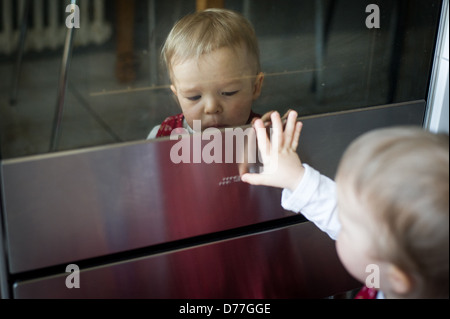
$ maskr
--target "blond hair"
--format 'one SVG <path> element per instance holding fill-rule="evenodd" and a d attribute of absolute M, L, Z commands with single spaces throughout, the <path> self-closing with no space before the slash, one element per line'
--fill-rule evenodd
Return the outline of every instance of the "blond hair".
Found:
<path fill-rule="evenodd" d="M 213 8 L 191 14 L 184 17 L 176 23 L 170 32 L 166 40 L 161 53 L 162 60 L 165 64 L 172 79 L 172 66 L 177 63 L 181 63 L 191 58 L 196 58 L 220 48 L 226 47 L 235 49 L 243 45 L 247 50 L 248 57 L 251 61 L 255 70 L 255 75 L 260 72 L 260 59 L 258 43 L 253 27 L 245 17 L 238 13 L 231 10 Z"/>
<path fill-rule="evenodd" d="M 375 258 L 392 263 L 409 275 L 414 282 L 415 292 L 409 295 L 400 297 L 439 297 L 448 298 L 449 278 L 449 142 L 448 135 L 434 134 L 417 127 L 396 127 L 376 130 L 365 134 L 352 143 L 343 156 L 337 174 L 336 180 L 338 186 L 352 193 L 366 211 L 372 224 L 368 228 L 373 240 L 372 252 Z"/>

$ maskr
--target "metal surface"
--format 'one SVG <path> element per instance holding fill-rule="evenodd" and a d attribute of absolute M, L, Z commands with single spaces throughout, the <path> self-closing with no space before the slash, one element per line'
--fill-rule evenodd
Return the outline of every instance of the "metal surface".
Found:
<path fill-rule="evenodd" d="M 308 222 L 268 232 L 159 255 L 91 269 L 80 269 L 79 288 L 66 289 L 65 279 L 69 275 L 61 266 L 61 274 L 38 280 L 19 282 L 14 287 L 14 298 L 205 298 L 322 298 L 362 286 L 358 282 L 350 277 L 341 264 L 336 254 L 334 242 L 309 221 Z"/>
<path fill-rule="evenodd" d="M 75 263 L 86 270 L 82 278 L 99 277 L 99 286 L 110 287 L 112 295 L 126 296 L 122 289 L 136 290 L 136 294 L 154 296 L 149 292 L 155 284 L 149 280 L 161 280 L 157 296 L 190 296 L 190 278 L 183 279 L 185 271 L 195 274 L 197 269 L 206 273 L 215 267 L 224 268 L 218 274 L 231 288 L 224 288 L 223 295 L 244 296 L 270 296 L 264 285 L 273 280 L 271 292 L 290 288 L 290 282 L 277 276 L 291 275 L 303 267 L 302 279 L 322 267 L 332 272 L 336 264 L 327 262 L 334 250 L 327 248 L 316 248 L 311 252 L 316 257 L 298 257 L 310 249 L 300 243 L 307 240 L 300 226 L 294 233 L 283 231 L 223 242 L 218 241 L 261 231 L 264 227 L 274 229 L 279 221 L 302 222 L 301 216 L 283 210 L 280 205 L 281 190 L 244 184 L 237 177 L 246 165 L 207 163 L 174 164 L 170 157 L 171 148 L 180 141 L 161 140 L 145 141 L 2 161 L 1 167 L 4 234 L 8 285 L 16 284 L 15 291 L 17 298 L 30 293 L 36 296 L 34 287 L 46 277 L 63 273 L 67 264 Z M 341 155 L 350 142 L 361 134 L 374 128 L 395 125 L 422 125 L 425 109 L 425 101 L 416 101 L 408 103 L 391 105 L 305 118 L 299 150 L 302 160 L 333 178 Z M 261 269 L 270 269 L 267 279 L 255 278 L 262 275 L 249 266 L 242 266 L 243 250 L 251 255 L 257 250 L 262 253 L 254 258 Z M 238 282 L 230 283 L 228 276 L 235 276 L 251 285 L 254 292 L 242 292 Z M 286 267 L 272 269 L 273 265 L 290 258 L 296 260 Z M 176 286 L 176 281 L 188 280 L 177 288 L 179 293 L 161 288 Z M 211 293 L 206 283 L 199 291 L 199 296 Z M 229 247 L 224 255 L 213 247 Z M 195 135 L 185 139 L 194 147 Z M 293 290 L 292 295 L 301 296 L 307 292 Z M 94 269 L 104 269 L 104 275 L 98 275 Z M 201 259 L 205 262 L 204 269 L 197 264 Z M 205 140 L 199 144 L 202 148 L 210 142 Z M 206 276 L 215 283 L 213 273 Z M 265 238 L 255 242 L 247 238 Z M 277 243 L 275 250 L 270 242 Z M 150 277 L 144 277 L 147 270 Z M 135 267 L 143 267 L 139 272 Z"/>
<path fill-rule="evenodd" d="M 409 125 L 422 126 L 426 107 L 426 102 L 423 100 L 394 104 L 386 105 L 317 116 L 311 116 L 302 119 L 303 125 L 298 152 L 300 154 L 302 161 L 311 165 L 317 169 L 323 174 L 334 179 L 338 164 L 343 153 L 349 144 L 358 136 L 368 131 L 378 128 L 399 125 Z"/>
<path fill-rule="evenodd" d="M 170 150 L 177 141 L 166 141 L 144 142 L 88 150 L 35 157 L 16 161 L 6 161 L 3 166 L 4 191 L 10 270 L 12 274 L 120 252 L 249 225 L 293 215 L 280 207 L 280 191 L 272 188 L 252 186 L 234 180 L 239 174 L 239 168 L 237 164 L 171 163 Z"/>

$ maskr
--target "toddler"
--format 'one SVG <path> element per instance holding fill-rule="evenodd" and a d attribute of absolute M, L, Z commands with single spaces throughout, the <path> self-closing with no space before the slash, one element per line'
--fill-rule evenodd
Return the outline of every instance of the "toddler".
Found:
<path fill-rule="evenodd" d="M 199 120 L 200 125 L 196 129 L 201 131 L 212 126 L 218 128 L 239 126 L 251 123 L 252 119 L 259 116 L 252 111 L 252 102 L 260 96 L 264 76 L 261 71 L 258 44 L 254 30 L 250 23 L 240 14 L 230 10 L 222 9 L 210 9 L 188 15 L 175 24 L 168 36 L 162 50 L 162 58 L 168 70 L 171 82 L 171 88 L 181 108 L 182 113 L 165 119 L 161 125 L 154 128 L 147 138 L 170 136 L 173 129 L 183 128 L 192 134 L 194 130 L 194 120 Z"/>
<path fill-rule="evenodd" d="M 268 139 L 263 121 L 257 119 L 254 124 L 265 168 L 276 162 L 278 167 L 270 167 L 270 173 L 244 174 L 242 180 L 251 184 L 272 186 L 284 188 L 282 195 L 282 206 L 286 209 L 301 213 L 335 240 L 339 258 L 350 274 L 363 283 L 367 283 L 367 267 L 375 265 L 379 272 L 379 287 L 365 287 L 358 293 L 357 298 L 448 298 L 449 280 L 449 139 L 447 135 L 439 135 L 428 132 L 418 127 L 397 127 L 378 129 L 365 134 L 355 140 L 344 153 L 336 173 L 336 183 L 301 161 L 296 152 L 302 126 L 295 111 L 291 111 L 284 130 L 278 112 L 271 114 L 273 129 L 272 141 Z"/>

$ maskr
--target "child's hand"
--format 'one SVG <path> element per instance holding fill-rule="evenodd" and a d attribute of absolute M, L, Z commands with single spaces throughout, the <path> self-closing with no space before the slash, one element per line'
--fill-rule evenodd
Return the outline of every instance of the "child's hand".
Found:
<path fill-rule="evenodd" d="M 265 124 L 266 126 L 271 123 L 271 114 L 277 111 L 269 111 L 262 115 L 261 119 Z M 288 115 L 292 110 L 290 108 L 281 118 L 282 121 L 286 119 Z M 254 122 L 259 118 L 255 117 L 251 122 L 252 126 L 254 123 Z"/>
<path fill-rule="evenodd" d="M 247 173 L 241 176 L 242 181 L 256 185 L 263 185 L 290 189 L 292 191 L 297 187 L 304 173 L 304 168 L 296 151 L 302 127 L 302 123 L 297 121 L 297 112 L 291 110 L 288 115 L 286 125 L 284 131 L 282 121 L 278 112 L 272 112 L 270 115 L 273 130 L 271 142 L 268 138 L 265 125 L 261 119 L 257 119 L 254 123 L 254 127 L 256 131 L 258 144 L 263 164 L 263 172 L 259 174 Z"/>

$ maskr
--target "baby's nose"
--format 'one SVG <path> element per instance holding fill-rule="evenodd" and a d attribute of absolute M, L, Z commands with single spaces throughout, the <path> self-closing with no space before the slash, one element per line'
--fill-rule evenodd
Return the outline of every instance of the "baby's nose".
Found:
<path fill-rule="evenodd" d="M 217 99 L 213 98 L 210 98 L 206 100 L 205 104 L 205 108 L 204 110 L 206 114 L 214 114 L 222 112 L 222 108 L 219 101 Z"/>

